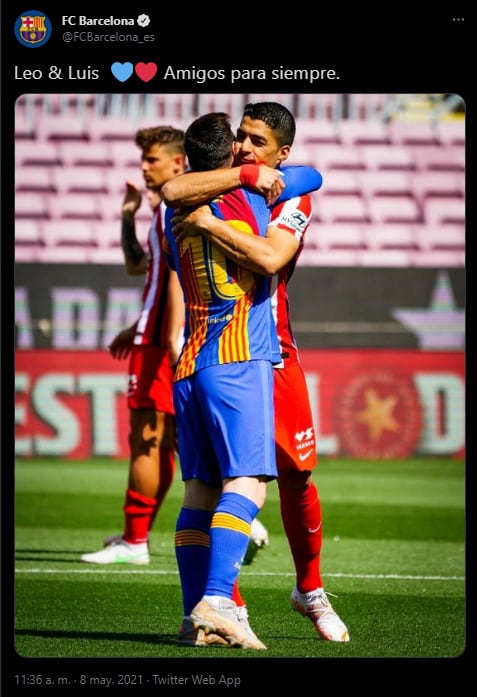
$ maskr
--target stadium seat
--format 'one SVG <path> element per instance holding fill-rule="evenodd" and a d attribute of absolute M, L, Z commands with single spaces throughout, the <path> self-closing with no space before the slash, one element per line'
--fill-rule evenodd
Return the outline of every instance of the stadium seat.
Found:
<path fill-rule="evenodd" d="M 55 185 L 53 177 L 53 172 L 56 168 L 51 166 L 26 165 L 15 168 L 15 192 L 47 192 L 51 193 L 55 191 Z"/>
<path fill-rule="evenodd" d="M 361 174 L 359 174 L 354 170 L 347 170 L 333 169 L 323 173 L 323 185 L 320 191 L 327 194 L 336 194 L 340 195 L 345 194 L 361 195 L 363 190 L 361 183 Z"/>
<path fill-rule="evenodd" d="M 461 252 L 465 251 L 466 242 L 465 225 L 461 224 L 447 223 L 437 225 L 427 225 L 419 226 L 417 232 L 419 239 L 419 245 L 421 249 L 428 250 L 448 250 Z"/>
<path fill-rule="evenodd" d="M 123 265 L 124 263 L 124 257 L 121 248 L 117 247 L 111 247 L 109 248 L 94 248 L 88 251 L 88 262 L 98 264 Z"/>
<path fill-rule="evenodd" d="M 311 94 L 303 94 L 295 95 L 297 99 L 295 114 L 296 118 L 305 118 L 323 121 L 335 122 L 343 118 L 343 104 L 342 95 L 330 93 L 313 93 Z"/>
<path fill-rule="evenodd" d="M 367 245 L 368 249 L 372 251 L 389 249 L 413 251 L 419 248 L 419 239 L 416 233 L 414 225 L 406 223 L 387 223 L 385 224 L 372 224 L 367 226 L 363 226 L 363 235 Z"/>
<path fill-rule="evenodd" d="M 108 191 L 103 168 L 90 166 L 67 166 L 60 168 L 54 168 L 53 173 L 53 178 L 56 190 L 61 194 L 68 192 L 88 192 L 105 193 Z"/>
<path fill-rule="evenodd" d="M 94 222 L 93 225 L 92 233 L 95 243 L 98 248 L 110 249 L 111 248 L 117 248 L 121 249 L 121 226 L 119 221 L 109 219 L 111 220 L 103 220 Z"/>
<path fill-rule="evenodd" d="M 39 220 L 26 218 L 24 219 L 19 219 L 15 220 L 15 246 L 22 245 L 42 245 L 42 237 L 41 224 Z"/>
<path fill-rule="evenodd" d="M 350 250 L 357 250 L 366 248 L 366 240 L 363 234 L 363 226 L 358 223 L 334 223 L 332 224 L 323 223 L 315 225 L 311 225 L 306 234 L 305 247 L 310 240 L 310 234 L 315 247 L 322 250 L 347 249 Z"/>
<path fill-rule="evenodd" d="M 144 191 L 144 183 L 142 173 L 140 168 L 137 164 L 135 165 L 109 168 L 104 170 L 104 178 L 107 191 L 114 195 L 124 195 L 125 191 L 126 181 L 131 180 Z"/>
<path fill-rule="evenodd" d="M 15 143 L 15 167 L 31 165 L 44 166 L 62 165 L 63 161 L 57 144 L 52 142 L 44 142 L 36 140 L 34 143 L 27 141 L 19 141 Z"/>
<path fill-rule="evenodd" d="M 15 218 L 48 219 L 50 216 L 48 201 L 48 195 L 43 193 L 29 192 L 19 192 L 15 194 Z"/>
<path fill-rule="evenodd" d="M 398 146 L 418 145 L 427 146 L 432 146 L 439 145 L 439 138 L 435 127 L 433 123 L 424 121 L 422 122 L 413 122 L 397 120 L 389 122 L 389 133 L 392 143 Z"/>
<path fill-rule="evenodd" d="M 391 267 L 408 267 L 412 265 L 413 256 L 413 252 L 405 250 L 387 249 L 381 249 L 379 250 L 364 250 L 356 253 L 357 255 L 357 266 L 368 267 L 380 267 L 384 268 Z"/>
<path fill-rule="evenodd" d="M 460 171 L 455 173 L 456 179 L 458 184 L 458 188 L 461 193 L 461 194 L 464 198 L 466 194 L 466 178 L 465 171 Z"/>
<path fill-rule="evenodd" d="M 22 95 L 26 109 L 35 108 L 40 116 L 47 118 L 51 116 L 61 115 L 63 118 L 70 117 L 76 118 L 80 116 L 87 117 L 94 108 L 98 95 L 90 93 L 89 94 L 75 93 L 63 93 L 35 94 Z"/>
<path fill-rule="evenodd" d="M 86 119 L 91 115 L 94 109 L 98 95 L 90 93 L 59 93 L 48 95 L 50 106 L 52 113 L 56 113 L 64 115 L 72 114 Z"/>
<path fill-rule="evenodd" d="M 137 129 L 136 124 L 129 118 L 96 116 L 88 120 L 88 135 L 91 141 L 96 141 L 125 142 L 134 144 L 134 136 Z"/>
<path fill-rule="evenodd" d="M 423 209 L 424 213 L 424 222 L 432 226 L 441 225 L 445 223 L 457 223 L 465 226 L 465 200 L 460 198 L 450 197 L 441 197 L 437 198 L 428 198 L 424 203 Z"/>
<path fill-rule="evenodd" d="M 313 219 L 329 223 L 349 222 L 360 223 L 366 223 L 370 221 L 368 209 L 365 201 L 361 195 L 316 195 L 312 194 L 313 199 Z"/>
<path fill-rule="evenodd" d="M 42 247 L 36 244 L 32 243 L 33 244 L 16 245 L 14 250 L 15 264 L 20 263 L 35 263 L 40 261 L 39 257 L 39 253 Z"/>
<path fill-rule="evenodd" d="M 465 147 L 457 145 L 447 146 L 416 146 L 412 148 L 413 157 L 416 163 L 416 168 L 421 171 L 439 170 L 441 171 L 446 170 L 450 171 L 463 172 L 465 168 Z"/>
<path fill-rule="evenodd" d="M 441 143 L 446 146 L 452 145 L 464 146 L 466 142 L 465 137 L 465 119 L 459 119 L 452 121 L 439 121 L 436 125 L 436 130 Z"/>
<path fill-rule="evenodd" d="M 49 248 L 62 246 L 75 247 L 82 246 L 91 247 L 95 245 L 95 241 L 91 221 L 87 220 L 50 220 L 44 222 L 42 226 L 42 235 L 45 246 Z"/>
<path fill-rule="evenodd" d="M 100 217 L 98 219 L 108 221 L 117 221 L 118 225 L 121 218 L 121 209 L 123 198 L 123 194 L 118 192 L 114 194 L 100 194 L 96 195 Z M 142 204 L 135 216 L 136 225 L 149 225 L 151 221 L 151 211 L 144 195 Z"/>
<path fill-rule="evenodd" d="M 316 167 L 315 158 L 313 149 L 306 145 L 302 144 L 295 144 L 292 148 L 289 156 L 285 164 L 288 165 L 305 165 L 313 167 Z"/>
<path fill-rule="evenodd" d="M 382 117 L 385 113 L 388 102 L 393 98 L 393 95 L 385 94 L 381 93 L 377 94 L 365 93 L 352 93 L 344 96 L 347 97 L 347 112 L 350 119 L 358 119 L 369 120 Z"/>
<path fill-rule="evenodd" d="M 85 264 L 89 262 L 89 257 L 90 251 L 88 247 L 82 246 L 60 246 L 56 247 L 47 247 L 40 250 L 35 254 L 38 262 L 42 263 L 61 264 L 65 263 L 78 264 Z"/>
<path fill-rule="evenodd" d="M 367 197 L 383 195 L 388 196 L 413 196 L 413 186 L 410 172 L 406 170 L 370 170 L 362 172 L 357 175 L 362 192 Z"/>
<path fill-rule="evenodd" d="M 25 140 L 32 142 L 34 142 L 37 136 L 36 127 L 36 119 L 26 114 L 24 110 L 20 111 L 17 107 L 15 113 L 15 120 L 14 133 L 16 141 Z"/>
<path fill-rule="evenodd" d="M 149 115 L 139 118 L 135 123 L 135 129 L 132 138 L 134 142 L 134 136 L 137 130 L 158 125 L 165 125 L 185 131 L 186 128 L 193 119 L 193 117 L 185 121 L 181 119 L 168 116 L 159 117 L 156 113 L 153 116 Z"/>
<path fill-rule="evenodd" d="M 405 147 L 389 145 L 364 145 L 360 147 L 362 159 L 367 169 L 384 170 L 402 170 L 413 171 L 415 168 L 415 162 L 411 150 Z"/>
<path fill-rule="evenodd" d="M 466 156 L 466 149 L 465 145 L 461 144 L 453 144 L 447 147 L 450 154 L 450 158 L 455 167 L 459 172 L 463 172 L 465 170 Z"/>
<path fill-rule="evenodd" d="M 295 144 L 340 144 L 340 139 L 337 127 L 334 121 L 326 119 L 316 119 L 302 118 L 296 120 L 296 129 Z"/>
<path fill-rule="evenodd" d="M 429 267 L 438 269 L 449 268 L 465 268 L 465 251 L 439 250 L 419 250 L 412 253 L 412 265 L 416 267 Z"/>
<path fill-rule="evenodd" d="M 362 170 L 366 166 L 359 148 L 354 146 L 325 144 L 319 145 L 307 146 L 312 150 L 313 158 L 316 167 L 326 175 L 327 171 L 333 169 Z"/>
<path fill-rule="evenodd" d="M 339 132 L 341 141 L 347 145 L 370 145 L 381 144 L 385 145 L 390 143 L 388 129 L 388 125 L 382 121 L 378 120 L 346 119 L 339 122 Z"/>
<path fill-rule="evenodd" d="M 160 93 L 156 95 L 157 116 L 162 122 L 182 129 L 192 121 L 198 113 L 196 109 L 198 95 L 192 94 L 168 94 Z"/>
<path fill-rule="evenodd" d="M 111 249 L 112 247 L 114 252 L 117 249 L 121 250 L 121 225 L 119 219 L 111 219 L 93 222 L 93 231 L 92 233 L 95 244 L 98 248 Z M 149 212 L 147 220 L 140 219 L 136 219 L 136 234 L 139 242 L 146 248 L 149 228 L 151 221 L 151 215 Z"/>
<path fill-rule="evenodd" d="M 48 117 L 40 119 L 38 125 L 38 140 L 46 142 L 71 141 L 76 141 L 85 142 L 89 140 L 89 135 L 86 120 L 77 116 L 59 114 L 55 115 L 48 115 Z"/>
<path fill-rule="evenodd" d="M 115 164 L 109 149 L 109 144 L 105 142 L 89 142 L 84 144 L 74 143 L 60 143 L 59 148 L 62 162 L 67 166 L 72 166 L 74 165 L 81 166 L 111 167 Z"/>
<path fill-rule="evenodd" d="M 97 220 L 101 219 L 102 215 L 99 199 L 100 195 L 96 194 L 74 193 L 69 192 L 51 198 L 49 207 L 51 219 L 76 219 Z"/>
<path fill-rule="evenodd" d="M 119 167 L 136 166 L 140 172 L 140 165 L 141 161 L 140 157 L 141 153 L 137 146 L 135 145 L 134 141 L 131 137 L 128 141 L 111 141 L 109 149 L 109 155 L 113 162 L 115 167 Z"/>
<path fill-rule="evenodd" d="M 350 267 L 355 268 L 358 264 L 358 251 L 349 249 L 337 249 L 329 250 L 307 249 L 305 246 L 298 260 L 298 266 L 329 267 Z"/>
<path fill-rule="evenodd" d="M 406 223 L 418 223 L 422 222 L 422 213 L 419 204 L 414 198 L 406 196 L 381 196 L 374 196 L 368 200 L 368 206 L 372 223 L 395 223 L 399 222 Z"/>
<path fill-rule="evenodd" d="M 463 198 L 465 194 L 464 188 L 465 184 L 463 175 L 453 171 L 431 171 L 420 171 L 412 174 L 412 179 L 414 195 L 422 205 L 427 198 L 441 196 Z"/>

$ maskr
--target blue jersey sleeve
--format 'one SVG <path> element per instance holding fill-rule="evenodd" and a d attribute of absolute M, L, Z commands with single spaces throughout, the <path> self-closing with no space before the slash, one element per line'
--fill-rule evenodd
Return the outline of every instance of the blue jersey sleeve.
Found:
<path fill-rule="evenodd" d="M 297 196 L 303 195 L 317 190 L 322 186 L 323 180 L 321 173 L 317 170 L 308 166 L 291 165 L 280 168 L 283 175 L 283 179 L 285 184 L 285 188 L 276 202 L 281 202 Z"/>

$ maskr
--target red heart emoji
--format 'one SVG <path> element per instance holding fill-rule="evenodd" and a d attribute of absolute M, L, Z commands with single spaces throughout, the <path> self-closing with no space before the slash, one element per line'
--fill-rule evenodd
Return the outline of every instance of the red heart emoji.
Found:
<path fill-rule="evenodd" d="M 135 65 L 135 71 L 137 75 L 142 81 L 147 82 L 151 80 L 156 74 L 157 70 L 157 65 L 152 62 L 147 63 L 141 62 Z"/>

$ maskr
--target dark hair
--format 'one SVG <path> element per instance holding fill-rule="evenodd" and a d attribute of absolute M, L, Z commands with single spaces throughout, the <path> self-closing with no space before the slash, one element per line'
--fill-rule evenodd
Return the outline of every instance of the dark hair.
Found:
<path fill-rule="evenodd" d="M 206 171 L 230 165 L 233 143 L 235 138 L 231 126 L 229 115 L 223 112 L 212 112 L 199 117 L 190 124 L 185 133 L 185 150 L 189 165 L 194 171 Z"/>
<path fill-rule="evenodd" d="M 277 102 L 265 102 L 247 103 L 244 108 L 243 117 L 247 116 L 254 120 L 262 120 L 274 133 L 275 138 L 279 147 L 286 145 L 292 145 L 295 137 L 296 129 L 295 119 L 292 113 L 284 106 Z"/>
<path fill-rule="evenodd" d="M 155 145 L 164 145 L 172 152 L 176 152 L 185 155 L 184 144 L 184 139 L 185 135 L 183 131 L 171 126 L 157 126 L 155 127 L 144 128 L 137 131 L 135 137 L 135 143 L 142 151 L 146 151 Z"/>

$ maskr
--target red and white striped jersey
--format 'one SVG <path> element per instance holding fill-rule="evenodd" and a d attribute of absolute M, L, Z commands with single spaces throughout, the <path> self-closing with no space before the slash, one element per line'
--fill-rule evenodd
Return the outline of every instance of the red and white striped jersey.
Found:
<path fill-rule="evenodd" d="M 142 299 L 142 307 L 137 326 L 134 344 L 139 345 L 159 345 L 166 346 L 169 317 L 169 313 L 167 300 L 170 271 L 164 254 L 162 250 L 162 242 L 164 235 L 164 218 L 166 206 L 162 201 L 155 210 L 148 235 L 147 241 L 149 256 L 149 262 Z"/>
<path fill-rule="evenodd" d="M 286 230 L 296 237 L 299 243 L 298 250 L 293 258 L 273 279 L 272 307 L 282 356 L 289 361 L 298 361 L 298 350 L 290 320 L 289 301 L 287 285 L 294 271 L 299 256 L 303 248 L 304 242 L 304 236 L 310 222 L 312 213 L 311 198 L 308 194 L 289 199 L 273 207 L 269 224 Z"/>

